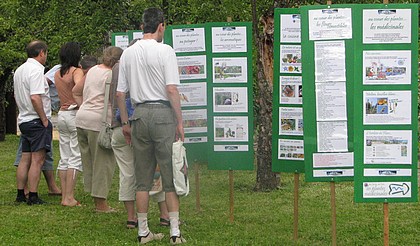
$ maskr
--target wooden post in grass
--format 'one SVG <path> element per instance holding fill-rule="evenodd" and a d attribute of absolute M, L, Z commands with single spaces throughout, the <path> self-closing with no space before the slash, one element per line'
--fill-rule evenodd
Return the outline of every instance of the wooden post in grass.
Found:
<path fill-rule="evenodd" d="M 384 214 L 384 246 L 389 246 L 389 214 L 388 205 L 387 201 L 385 201 L 383 206 Z"/>
<path fill-rule="evenodd" d="M 295 243 L 298 239 L 298 214 L 298 209 L 299 191 L 299 174 L 300 173 L 296 172 L 294 174 L 294 231 L 293 236 Z"/>
<path fill-rule="evenodd" d="M 335 187 L 335 183 L 333 180 L 330 182 L 331 198 L 331 209 L 332 227 L 332 246 L 336 246 L 337 245 L 336 226 L 336 204 Z"/>
<path fill-rule="evenodd" d="M 201 210 L 200 205 L 200 193 L 199 176 L 199 166 L 197 162 L 194 163 L 195 169 L 195 180 L 196 196 L 196 210 L 199 211 Z"/>
<path fill-rule="evenodd" d="M 332 1 L 327 1 L 327 5 L 332 5 Z"/>
<path fill-rule="evenodd" d="M 234 185 L 233 174 L 233 170 L 229 170 L 229 181 L 230 205 L 230 222 L 233 223 L 234 219 Z"/>

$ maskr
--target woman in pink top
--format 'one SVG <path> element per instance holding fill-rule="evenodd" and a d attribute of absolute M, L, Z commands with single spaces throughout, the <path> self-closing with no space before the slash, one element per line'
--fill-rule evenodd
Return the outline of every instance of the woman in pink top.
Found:
<path fill-rule="evenodd" d="M 79 63 L 81 56 L 81 49 L 79 44 L 75 42 L 69 42 L 62 45 L 59 53 L 61 64 L 61 68 L 55 73 L 54 78 L 56 87 L 61 105 L 58 115 L 59 144 L 60 148 L 60 160 L 58 166 L 62 189 L 62 199 L 61 204 L 64 206 L 79 206 L 80 204 L 74 197 L 74 193 L 78 172 L 82 171 L 81 157 L 77 137 L 77 131 L 75 123 L 76 113 L 79 108 L 72 94 L 72 89 L 83 80 L 84 74 L 81 68 L 79 68 Z"/>
<path fill-rule="evenodd" d="M 101 128 L 102 116 L 104 109 L 105 87 L 105 83 L 108 77 L 112 75 L 111 69 L 119 59 L 122 53 L 122 49 L 117 47 L 107 47 L 104 51 L 102 64 L 92 67 L 87 73 L 84 83 L 78 84 L 73 88 L 73 95 L 77 102 L 81 102 L 80 108 L 76 115 L 76 122 L 78 138 L 80 148 L 83 167 L 84 181 L 84 187 L 85 191 L 90 193 L 93 198 L 97 212 L 113 212 L 115 210 L 108 206 L 107 199 L 111 185 L 112 179 L 116 164 L 115 158 L 112 150 L 103 148 L 96 144 L 99 132 Z M 109 100 L 108 111 L 107 115 L 109 124 L 111 121 L 112 113 L 111 100 Z"/>

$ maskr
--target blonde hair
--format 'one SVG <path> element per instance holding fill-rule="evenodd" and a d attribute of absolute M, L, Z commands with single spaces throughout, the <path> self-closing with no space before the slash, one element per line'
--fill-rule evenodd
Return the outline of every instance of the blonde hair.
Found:
<path fill-rule="evenodd" d="M 123 51 L 121 48 L 113 46 L 110 46 L 105 49 L 103 53 L 103 64 L 107 66 L 112 68 L 119 60 L 121 56 Z"/>

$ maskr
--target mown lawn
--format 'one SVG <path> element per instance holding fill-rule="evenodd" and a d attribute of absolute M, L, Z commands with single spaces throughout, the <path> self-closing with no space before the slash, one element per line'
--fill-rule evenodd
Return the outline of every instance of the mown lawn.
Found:
<path fill-rule="evenodd" d="M 189 196 L 181 199 L 181 218 L 184 222 L 181 229 L 189 245 L 331 245 L 330 183 L 305 183 L 302 174 L 299 189 L 299 238 L 296 244 L 293 240 L 293 174 L 282 174 L 282 183 L 280 189 L 265 193 L 256 193 L 252 191 L 255 181 L 255 172 L 246 171 L 234 171 L 234 223 L 229 222 L 229 180 L 227 171 L 208 171 L 205 165 L 199 165 L 201 211 L 196 211 L 196 193 L 193 167 L 190 168 L 190 178 L 191 192 Z M 31 206 L 14 204 L 16 188 L 15 181 L 15 169 L 12 165 L 19 137 L 8 135 L 5 142 L 0 142 L 0 245 L 136 245 L 136 231 L 125 229 L 125 214 L 123 204 L 118 201 L 118 176 L 116 171 L 111 194 L 109 198 L 111 206 L 117 208 L 120 212 L 112 214 L 98 214 L 93 211 L 93 202 L 89 195 L 83 192 L 81 178 L 77 186 L 76 197 L 85 206 L 73 208 L 61 207 L 59 197 L 48 197 L 46 184 L 42 177 L 40 184 L 40 196 L 47 201 L 49 205 Z M 383 204 L 354 204 L 353 199 L 353 187 L 351 182 L 336 184 L 337 236 L 337 245 L 383 245 Z M 400 204 L 389 205 L 390 217 L 390 245 L 420 245 L 420 203 Z M 168 245 L 168 229 L 158 226 L 158 212 L 156 204 L 151 204 L 149 224 L 152 231 L 162 232 L 167 235 L 163 242 L 154 242 L 149 245 Z M 56 164 L 59 157 L 58 142 L 54 142 Z"/>

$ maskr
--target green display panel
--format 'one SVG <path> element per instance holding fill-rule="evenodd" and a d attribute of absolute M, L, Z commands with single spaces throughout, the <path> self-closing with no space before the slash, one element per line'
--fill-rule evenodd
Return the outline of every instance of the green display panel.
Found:
<path fill-rule="evenodd" d="M 305 180 L 311 182 L 349 181 L 354 179 L 354 120 L 353 109 L 354 101 L 353 97 L 354 93 L 354 39 L 352 35 L 353 31 L 358 31 L 359 27 L 353 23 L 352 9 L 354 5 L 334 5 L 330 6 L 305 6 L 301 8 L 302 25 L 303 94 L 304 102 L 303 106 L 304 132 Z"/>
<path fill-rule="evenodd" d="M 285 172 L 304 173 L 304 162 L 303 119 L 302 107 L 302 70 L 300 13 L 300 9 L 283 9 L 277 8 L 274 13 L 274 55 L 273 100 L 273 109 L 272 113 L 273 117 L 272 152 L 272 170 L 275 172 Z"/>
<path fill-rule="evenodd" d="M 207 57 L 208 47 L 206 46 L 205 29 L 205 24 L 196 24 L 194 25 L 181 25 L 169 26 L 165 32 L 164 42 L 172 46 L 176 52 L 178 63 L 181 84 L 178 88 L 180 94 L 184 125 L 185 137 L 184 144 L 187 150 L 187 157 L 190 162 L 208 163 L 207 155 L 208 141 L 208 120 L 207 116 L 208 112 L 207 85 L 210 78 L 207 72 Z"/>
<path fill-rule="evenodd" d="M 253 133 L 254 129 L 253 122 L 252 63 L 252 26 L 250 22 L 234 22 L 230 23 L 206 23 L 207 62 L 207 73 L 210 79 L 207 85 L 208 115 L 208 168 L 214 170 L 252 170 L 254 166 Z"/>
<path fill-rule="evenodd" d="M 418 181 L 417 176 L 418 150 L 418 114 L 417 110 L 418 100 L 418 84 L 417 80 L 418 62 L 418 4 L 379 4 L 377 5 L 358 5 L 353 7 L 354 22 L 357 29 L 353 32 L 355 41 L 354 58 L 355 75 L 354 84 L 355 89 L 354 93 L 355 169 L 355 202 L 416 202 L 418 198 Z"/>
<path fill-rule="evenodd" d="M 129 41 L 130 42 L 135 39 L 140 38 L 140 39 L 143 38 L 143 31 L 141 30 L 129 30 L 127 31 L 128 35 Z"/>
<path fill-rule="evenodd" d="M 117 32 L 111 34 L 111 45 L 114 46 L 119 47 L 123 49 L 125 49 L 128 47 L 129 41 L 129 37 L 128 33 L 124 32 Z"/>

